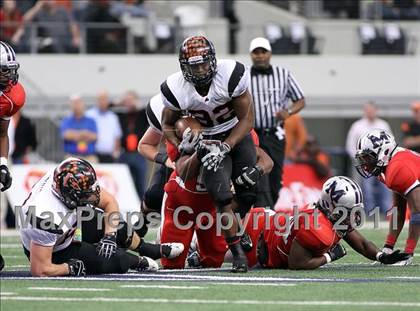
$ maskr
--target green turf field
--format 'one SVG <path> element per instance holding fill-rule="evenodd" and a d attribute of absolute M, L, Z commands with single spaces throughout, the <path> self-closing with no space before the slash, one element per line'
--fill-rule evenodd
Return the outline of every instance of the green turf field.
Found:
<path fill-rule="evenodd" d="M 242 310 L 246 309 L 259 310 L 420 310 L 420 272 L 419 257 L 415 257 L 415 265 L 404 267 L 388 267 L 372 264 L 347 247 L 348 255 L 336 262 L 314 271 L 257 270 L 241 275 L 220 271 L 184 270 L 186 271 L 129 274 L 130 279 L 119 276 L 117 280 L 110 277 L 99 279 L 78 279 L 62 278 L 54 280 L 14 279 L 1 278 L 0 285 L 1 294 L 0 311 L 31 309 L 32 310 L 118 310 Z M 1 253 L 5 257 L 6 267 L 5 271 L 28 270 L 28 262 L 24 256 L 17 237 L 6 236 L 1 238 Z M 362 230 L 364 235 L 381 246 L 386 230 Z M 400 237 L 399 247 L 404 246 L 405 234 Z"/>

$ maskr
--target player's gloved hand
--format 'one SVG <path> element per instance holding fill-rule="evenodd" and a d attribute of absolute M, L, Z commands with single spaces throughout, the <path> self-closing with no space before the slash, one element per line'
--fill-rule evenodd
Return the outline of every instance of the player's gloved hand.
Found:
<path fill-rule="evenodd" d="M 237 185 L 243 186 L 247 188 L 253 188 L 261 177 L 262 176 L 262 172 L 261 168 L 257 165 L 252 166 L 254 167 L 244 167 L 243 170 L 242 174 L 238 177 L 237 177 L 235 181 Z"/>
<path fill-rule="evenodd" d="M 344 247 L 340 244 L 337 244 L 333 247 L 326 253 L 324 255 L 326 258 L 328 263 L 339 259 L 345 256 L 347 253 Z"/>
<path fill-rule="evenodd" d="M 203 138 L 201 133 L 193 132 L 190 127 L 189 127 L 185 129 L 183 133 L 183 137 L 181 142 L 178 146 L 178 150 L 181 154 L 184 153 L 190 154 L 194 153 L 198 145 L 202 139 Z"/>
<path fill-rule="evenodd" d="M 109 233 L 104 235 L 104 236 L 99 242 L 96 249 L 98 255 L 102 256 L 107 259 L 111 258 L 116 252 L 117 246 L 116 240 L 117 234 L 116 232 L 112 232 L 114 233 Z"/>
<path fill-rule="evenodd" d="M 206 155 L 201 159 L 202 165 L 208 169 L 206 170 L 212 170 L 217 171 L 218 167 L 225 157 L 231 150 L 231 148 L 227 143 L 223 142 L 223 143 L 214 148 Z"/>
<path fill-rule="evenodd" d="M 396 250 L 389 254 L 387 254 L 383 252 L 378 252 L 376 256 L 376 259 L 380 262 L 384 264 L 394 264 L 401 261 L 408 260 L 411 255 L 407 253 L 401 252 L 399 251 L 401 250 Z"/>
<path fill-rule="evenodd" d="M 72 276 L 84 276 L 86 275 L 86 271 L 84 263 L 82 260 L 74 259 L 69 259 L 66 263 L 68 264 L 69 270 L 69 275 Z"/>
<path fill-rule="evenodd" d="M 5 191 L 10 188 L 10 187 L 12 183 L 12 178 L 9 170 L 7 166 L 5 165 L 0 165 L 0 191 Z"/>

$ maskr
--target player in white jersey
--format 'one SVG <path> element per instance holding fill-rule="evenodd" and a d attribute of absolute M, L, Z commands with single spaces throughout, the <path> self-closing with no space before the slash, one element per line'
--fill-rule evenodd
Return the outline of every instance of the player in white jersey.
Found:
<path fill-rule="evenodd" d="M 162 112 L 164 108 L 160 93 L 159 93 L 151 98 L 146 108 L 146 113 L 149 123 L 149 127 L 139 142 L 138 147 L 138 152 L 147 159 L 156 163 L 154 170 L 153 176 L 144 195 L 142 202 L 141 209 L 144 221 L 142 228 L 137 231 L 143 236 L 147 233 L 147 227 L 148 223 L 147 216 L 150 212 L 160 213 L 161 209 L 164 191 L 164 186 L 175 167 L 173 162 L 168 157 L 166 153 L 166 149 L 161 148 L 161 144 L 164 143 L 165 139 L 162 132 L 161 121 Z"/>
<path fill-rule="evenodd" d="M 129 268 L 140 270 L 157 270 L 157 264 L 153 259 L 136 255 L 126 252 L 126 248 L 158 258 L 164 256 L 169 258 L 179 255 L 182 251 L 176 243 L 164 245 L 153 245 L 145 242 L 135 233 L 130 233 L 126 223 L 119 220 L 117 216 L 119 211 L 118 204 L 113 196 L 104 189 L 99 187 L 94 169 L 87 161 L 75 158 L 69 158 L 61 163 L 56 169 L 49 172 L 36 184 L 22 206 L 18 216 L 21 220 L 20 227 L 21 238 L 25 253 L 30 261 L 32 276 L 56 276 L 69 275 L 78 276 L 88 274 L 117 273 L 126 273 Z M 95 213 L 94 206 L 101 210 L 104 214 Z M 100 215 L 104 216 L 102 220 L 98 219 Z"/>
<path fill-rule="evenodd" d="M 226 228 L 223 233 L 233 255 L 233 272 L 246 272 L 247 268 L 246 258 L 239 244 L 238 223 L 232 212 L 232 204 L 233 194 L 230 188 L 231 182 L 241 175 L 244 170 L 253 168 L 256 163 L 256 152 L 250 133 L 253 126 L 254 118 L 252 100 L 248 88 L 249 77 L 244 65 L 233 60 L 216 60 L 213 44 L 206 38 L 202 36 L 196 36 L 185 39 L 180 48 L 179 58 L 181 70 L 169 76 L 166 81 L 161 84 L 162 99 L 165 106 L 162 115 L 162 126 L 165 137 L 183 153 L 192 153 L 201 145 L 200 160 L 204 167 L 203 174 L 204 183 L 219 212 L 225 212 L 228 216 L 221 219 Z M 183 139 L 181 143 L 174 131 L 174 125 L 184 111 L 197 118 L 203 128 L 203 138 L 213 140 L 212 149 L 202 143 L 200 136 L 194 136 L 189 140 Z M 242 208 L 249 209 L 255 201 L 256 194 L 254 190 L 235 185 L 236 198 Z M 232 225 L 228 225 L 230 217 Z"/>

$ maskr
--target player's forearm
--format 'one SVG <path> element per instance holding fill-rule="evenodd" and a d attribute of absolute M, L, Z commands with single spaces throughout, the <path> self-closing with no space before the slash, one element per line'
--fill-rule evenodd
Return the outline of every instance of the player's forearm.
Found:
<path fill-rule="evenodd" d="M 163 124 L 163 126 L 162 126 L 165 138 L 175 146 L 178 147 L 179 143 L 180 145 L 180 141 L 178 138 L 175 133 L 175 127 L 172 125 Z"/>
<path fill-rule="evenodd" d="M 392 215 L 391 216 L 389 222 L 389 234 L 393 236 L 397 239 L 401 232 L 404 226 L 406 214 L 406 200 L 399 195 L 394 193 L 394 206 L 393 213 L 397 213 L 396 217 Z"/>
<path fill-rule="evenodd" d="M 7 135 L 0 138 L 0 157 L 3 158 L 8 158 L 9 144 L 9 139 Z"/>
<path fill-rule="evenodd" d="M 232 148 L 238 143 L 247 135 L 249 134 L 253 127 L 253 119 L 249 119 L 247 116 L 247 118 L 241 119 L 239 121 L 233 129 L 230 134 L 226 139 L 224 142 L 226 143 Z"/>
<path fill-rule="evenodd" d="M 290 109 L 291 113 L 291 115 L 295 114 L 302 110 L 305 106 L 305 99 L 303 98 L 293 103 Z"/>
<path fill-rule="evenodd" d="M 177 161 L 176 166 L 176 170 L 178 174 L 184 181 L 187 180 L 197 177 L 199 173 L 200 168 L 201 164 L 197 157 L 195 153 L 194 154 L 190 156 L 185 160 L 181 159 Z"/>
<path fill-rule="evenodd" d="M 104 211 L 104 215 L 105 225 L 104 232 L 107 233 L 116 232 L 120 221 L 119 206 L 116 200 L 109 192 L 102 188 L 100 195 L 100 199 L 98 207 Z"/>
<path fill-rule="evenodd" d="M 68 264 L 65 263 L 61 264 L 48 264 L 44 265 L 34 264 L 31 263 L 31 272 L 32 276 L 37 277 L 47 277 L 60 276 L 64 276 L 69 275 L 69 268 Z"/>
<path fill-rule="evenodd" d="M 262 175 L 266 175 L 266 174 L 270 173 L 274 165 L 274 163 L 273 161 L 268 154 L 264 152 L 261 148 L 257 147 L 257 157 L 258 157 L 257 161 L 257 165 L 261 168 L 262 172 Z"/>
<path fill-rule="evenodd" d="M 142 143 L 142 141 L 140 141 L 138 145 L 138 151 L 142 156 L 151 161 L 154 161 L 157 154 L 158 154 L 159 150 L 158 146 L 154 145 L 151 145 L 146 143 Z"/>

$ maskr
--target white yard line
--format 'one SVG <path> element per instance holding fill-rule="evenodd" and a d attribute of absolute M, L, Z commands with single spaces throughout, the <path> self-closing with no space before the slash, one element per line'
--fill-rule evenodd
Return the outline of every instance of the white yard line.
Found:
<path fill-rule="evenodd" d="M 4 243 L 0 244 L 0 249 L 3 248 L 22 248 L 23 250 L 22 244 L 12 243 Z"/>
<path fill-rule="evenodd" d="M 67 288 L 53 287 L 29 287 L 26 289 L 33 290 L 39 290 L 58 291 L 80 291 L 85 292 L 83 291 L 96 292 L 106 291 L 110 291 L 113 289 L 105 288 L 71 288 L 65 287 Z"/>
<path fill-rule="evenodd" d="M 294 283 L 243 283 L 225 282 L 216 282 L 214 283 L 210 283 L 213 285 L 224 285 L 243 286 L 279 286 L 292 287 L 298 285 Z"/>
<path fill-rule="evenodd" d="M 1 292 L 1 295 L 0 296 L 7 296 L 14 295 L 17 293 L 13 292 Z"/>
<path fill-rule="evenodd" d="M 168 289 L 206 289 L 209 287 L 205 286 L 184 286 L 166 285 L 150 285 L 137 284 L 133 285 L 122 285 L 119 287 L 124 288 L 149 288 Z"/>
<path fill-rule="evenodd" d="M 233 304 L 242 305 L 297 305 L 320 306 L 371 306 L 416 308 L 420 307 L 420 302 L 372 301 L 330 301 L 326 300 L 290 301 L 281 301 L 277 300 L 273 301 L 267 300 L 220 300 L 198 299 L 174 299 L 152 298 L 118 298 L 96 297 L 85 298 L 73 297 L 43 297 L 21 296 L 1 296 L 2 300 L 25 301 L 39 301 L 43 302 L 47 301 L 68 302 L 96 302 L 129 303 L 140 303 L 138 302 L 149 303 L 182 304 L 216 304 L 229 305 Z"/>

